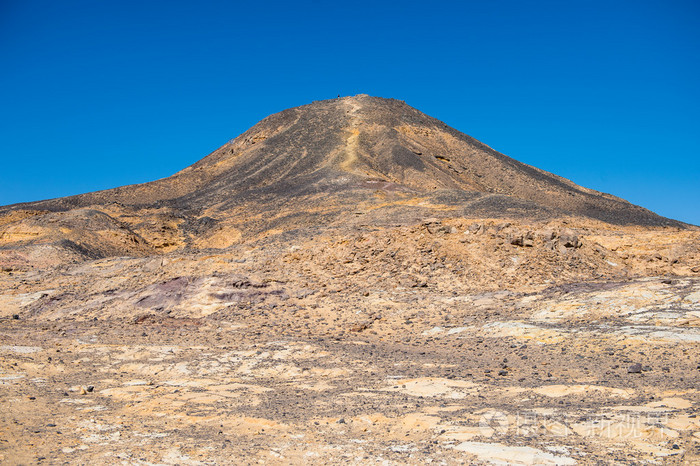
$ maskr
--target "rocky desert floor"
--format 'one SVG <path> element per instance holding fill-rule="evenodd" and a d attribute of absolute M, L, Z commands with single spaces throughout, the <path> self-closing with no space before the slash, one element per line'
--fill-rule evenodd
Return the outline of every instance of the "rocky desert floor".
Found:
<path fill-rule="evenodd" d="M 115 257 L 48 267 L 3 268 L 0 283 L 0 459 L 3 464 L 558 464 L 698 464 L 700 455 L 700 232 L 676 229 L 603 228 L 598 224 L 567 224 L 566 229 L 498 220 L 431 219 L 414 225 L 322 232 L 297 238 L 263 238 L 223 250 L 175 251 L 152 257 Z"/>

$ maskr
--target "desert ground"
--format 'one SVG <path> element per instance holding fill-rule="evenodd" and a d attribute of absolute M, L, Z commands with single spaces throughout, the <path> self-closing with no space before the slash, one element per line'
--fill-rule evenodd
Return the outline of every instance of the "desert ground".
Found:
<path fill-rule="evenodd" d="M 699 232 L 679 229 L 601 228 L 601 224 L 576 225 L 572 219 L 566 231 L 557 231 L 548 224 L 528 225 L 500 220 L 429 219 L 415 225 L 330 232 L 292 244 L 271 237 L 224 250 L 137 258 L 115 257 L 39 269 L 4 271 L 0 277 L 0 376 L 1 430 L 0 457 L 5 464 L 316 464 L 344 462 L 362 464 L 696 464 L 700 459 L 700 271 Z"/>

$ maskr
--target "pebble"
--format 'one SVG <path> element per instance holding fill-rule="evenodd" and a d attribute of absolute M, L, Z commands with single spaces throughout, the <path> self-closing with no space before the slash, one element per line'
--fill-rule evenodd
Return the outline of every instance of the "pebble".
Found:
<path fill-rule="evenodd" d="M 630 373 L 641 373 L 642 371 L 642 365 L 639 363 L 635 363 L 628 367 L 627 372 Z"/>

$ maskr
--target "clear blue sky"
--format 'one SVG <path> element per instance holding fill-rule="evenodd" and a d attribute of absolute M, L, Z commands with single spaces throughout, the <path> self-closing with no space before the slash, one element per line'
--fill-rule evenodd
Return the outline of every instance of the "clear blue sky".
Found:
<path fill-rule="evenodd" d="M 272 112 L 318 100 L 359 93 L 398 98 L 518 160 L 572 179 L 576 183 L 619 196 L 673 218 L 700 225 L 700 4 L 697 0 L 621 1 L 305 2 L 161 1 L 65 1 L 0 0 L 0 204 L 49 198 L 147 181 L 169 175 L 196 161 Z"/>

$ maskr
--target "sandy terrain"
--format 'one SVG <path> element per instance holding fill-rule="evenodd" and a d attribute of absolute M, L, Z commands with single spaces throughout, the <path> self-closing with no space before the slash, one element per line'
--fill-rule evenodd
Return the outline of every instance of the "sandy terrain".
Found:
<path fill-rule="evenodd" d="M 675 262 L 647 258 L 646 248 L 663 251 L 663 241 L 698 245 L 698 232 L 594 231 L 580 236 L 581 247 L 550 252 L 543 243 L 528 247 L 511 244 L 513 235 L 480 220 L 481 234 L 473 223 L 430 220 L 414 227 L 392 228 L 340 238 L 328 235 L 292 245 L 270 241 L 199 254 L 172 253 L 153 258 L 108 258 L 41 270 L 2 274 L 0 357 L 2 461 L 9 464 L 59 463 L 192 464 L 316 464 L 343 461 L 355 464 L 473 464 L 477 462 L 504 464 L 694 463 L 700 459 L 700 352 L 700 274 L 692 272 L 698 251 Z M 594 266 L 601 243 L 619 249 L 606 255 L 610 270 Z M 401 250 L 418 265 L 423 255 L 427 266 L 399 273 L 404 261 Z M 641 244 L 638 257 L 616 243 Z M 497 264 L 506 259 L 518 267 L 512 271 Z"/>
<path fill-rule="evenodd" d="M 599 193 L 507 157 L 399 101 L 358 96 L 313 103 L 273 115 L 192 166 L 162 180 L 83 195 L 0 208 L 0 464 L 699 464 L 700 456 L 700 228 L 667 219 L 608 194 Z"/>

